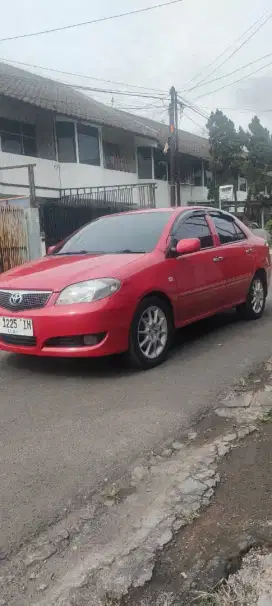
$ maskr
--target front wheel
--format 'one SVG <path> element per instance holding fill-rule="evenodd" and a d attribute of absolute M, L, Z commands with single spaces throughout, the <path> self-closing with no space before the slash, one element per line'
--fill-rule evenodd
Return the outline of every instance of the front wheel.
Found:
<path fill-rule="evenodd" d="M 130 336 L 129 354 L 132 364 L 138 368 L 145 370 L 153 368 L 161 363 L 166 359 L 173 333 L 173 321 L 171 309 L 168 303 L 156 296 L 150 296 L 145 299 L 139 304 L 132 321 Z"/>
<path fill-rule="evenodd" d="M 260 318 L 264 312 L 266 300 L 266 286 L 264 278 L 261 274 L 257 273 L 254 277 L 252 281 L 249 289 L 248 296 L 246 302 L 238 307 L 238 311 L 244 319 L 249 320 L 254 320 Z"/>

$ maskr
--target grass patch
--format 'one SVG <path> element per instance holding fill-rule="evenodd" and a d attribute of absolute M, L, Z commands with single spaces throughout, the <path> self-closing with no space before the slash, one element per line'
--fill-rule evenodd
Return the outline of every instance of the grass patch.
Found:
<path fill-rule="evenodd" d="M 259 422 L 263 424 L 270 423 L 272 422 L 272 409 L 270 409 L 263 417 L 259 419 Z"/>

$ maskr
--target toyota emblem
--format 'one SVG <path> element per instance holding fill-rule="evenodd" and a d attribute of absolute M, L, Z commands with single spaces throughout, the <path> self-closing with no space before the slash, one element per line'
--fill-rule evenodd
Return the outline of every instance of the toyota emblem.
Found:
<path fill-rule="evenodd" d="M 22 303 L 23 297 L 20 293 L 12 293 L 9 299 L 10 304 L 14 306 L 20 305 Z"/>

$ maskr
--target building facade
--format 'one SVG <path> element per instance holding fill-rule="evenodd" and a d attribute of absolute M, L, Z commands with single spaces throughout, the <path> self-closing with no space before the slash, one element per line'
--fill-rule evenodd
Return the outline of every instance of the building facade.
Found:
<path fill-rule="evenodd" d="M 60 191 L 79 188 L 133 185 L 148 183 L 156 183 L 156 207 L 170 206 L 168 153 L 163 152 L 168 139 L 168 129 L 166 125 L 108 107 L 76 91 L 70 86 L 0 63 L 0 197 L 28 195 L 29 181 L 27 164 L 34 165 L 35 192 L 38 199 L 59 198 Z M 180 130 L 179 135 L 178 168 L 182 205 L 194 202 L 204 203 L 207 198 L 207 187 L 210 174 L 208 140 Z"/>

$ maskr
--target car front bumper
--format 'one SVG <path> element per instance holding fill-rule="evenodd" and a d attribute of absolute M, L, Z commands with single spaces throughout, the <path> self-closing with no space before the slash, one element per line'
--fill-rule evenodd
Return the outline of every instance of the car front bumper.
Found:
<path fill-rule="evenodd" d="M 0 316 L 11 318 L 18 318 L 31 319 L 33 323 L 34 338 L 27 339 L 12 337 L 12 344 L 6 335 L 0 335 L 0 350 L 22 354 L 38 356 L 67 357 L 94 357 L 105 356 L 126 351 L 129 344 L 129 331 L 134 310 L 117 293 L 111 297 L 88 304 L 54 305 L 57 295 L 53 295 L 49 303 L 44 308 L 24 311 L 13 313 L 9 310 L 0 307 Z M 86 335 L 100 335 L 100 342 L 95 345 L 58 346 L 57 342 L 69 337 L 82 337 Z M 55 345 L 48 343 L 54 339 Z"/>

